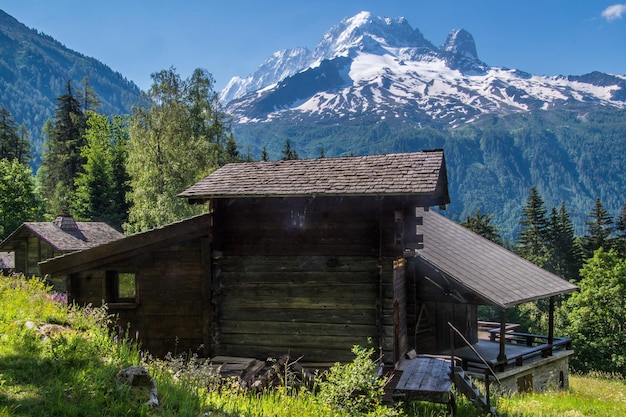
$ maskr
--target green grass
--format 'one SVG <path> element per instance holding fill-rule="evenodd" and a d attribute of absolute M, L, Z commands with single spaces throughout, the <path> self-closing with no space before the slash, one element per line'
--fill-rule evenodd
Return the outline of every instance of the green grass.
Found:
<path fill-rule="evenodd" d="M 296 388 L 289 382 L 277 389 L 254 394 L 240 390 L 234 381 L 221 378 L 199 361 L 170 358 L 158 360 L 145 356 L 125 334 L 112 334 L 110 325 L 114 319 L 102 308 L 68 308 L 62 296 L 52 293 L 49 287 L 39 280 L 0 276 L 0 417 L 17 416 L 129 416 L 316 417 L 338 417 L 359 415 L 333 406 L 332 398 Z M 570 391 L 498 397 L 496 407 L 503 417 L 589 416 L 597 417 L 626 415 L 626 382 L 622 377 L 606 375 L 570 375 Z M 131 390 L 115 383 L 115 376 L 121 368 L 143 364 L 157 381 L 160 406 L 156 409 L 150 408 Z M 365 416 L 419 416 L 434 417 L 447 415 L 446 406 L 421 402 L 410 402 L 394 407 L 374 406 Z M 458 396 L 458 417 L 478 417 L 484 415 L 463 398 Z M 364 372 L 353 367 L 347 367 L 338 373 L 341 379 L 355 377 L 354 373 Z M 344 395 L 331 387 L 330 395 Z M 45 334 L 36 329 L 46 329 Z"/>

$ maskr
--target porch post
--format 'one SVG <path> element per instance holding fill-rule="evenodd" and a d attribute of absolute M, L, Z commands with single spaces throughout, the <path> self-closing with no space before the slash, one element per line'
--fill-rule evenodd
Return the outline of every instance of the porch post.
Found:
<path fill-rule="evenodd" d="M 550 346 L 550 356 L 552 353 L 552 349 L 554 342 L 554 300 L 555 296 L 551 296 L 549 300 L 549 320 L 548 327 L 549 325 L 548 334 L 548 343 Z"/>
<path fill-rule="evenodd" d="M 507 359 L 505 352 L 506 336 L 506 309 L 502 308 L 500 314 L 500 336 L 499 353 L 497 359 L 499 361 L 503 361 Z"/>

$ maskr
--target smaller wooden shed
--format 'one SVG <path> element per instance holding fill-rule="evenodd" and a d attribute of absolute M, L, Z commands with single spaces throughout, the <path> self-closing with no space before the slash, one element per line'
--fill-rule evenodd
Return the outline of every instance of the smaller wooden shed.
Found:
<path fill-rule="evenodd" d="M 0 243 L 0 251 L 13 253 L 14 259 L 13 271 L 23 273 L 28 276 L 40 276 L 39 262 L 67 253 L 86 249 L 124 237 L 124 235 L 103 222 L 77 222 L 69 213 L 59 214 L 52 222 L 25 222 Z"/>

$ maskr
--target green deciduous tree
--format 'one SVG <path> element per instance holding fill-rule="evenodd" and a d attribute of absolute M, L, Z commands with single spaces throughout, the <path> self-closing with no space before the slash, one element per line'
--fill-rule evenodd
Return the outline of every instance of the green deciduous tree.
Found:
<path fill-rule="evenodd" d="M 626 315 L 626 259 L 621 259 L 614 250 L 606 251 L 601 248 L 595 252 L 593 257 L 586 261 L 581 271 L 580 292 L 574 294 L 562 305 L 561 314 L 564 318 L 566 334 L 573 338 L 577 353 L 572 360 L 572 365 L 579 371 L 599 371 L 626 375 L 626 323 L 624 319 Z"/>
<path fill-rule="evenodd" d="M 229 120 L 220 105 L 217 95 L 213 90 L 213 79 L 206 71 L 198 69 L 185 81 L 181 77 L 172 68 L 152 74 L 153 84 L 145 95 L 151 104 L 149 108 L 135 107 L 129 122 L 130 137 L 127 164 L 131 188 L 129 199 L 131 204 L 126 231 L 133 232 L 145 230 L 185 218 L 200 212 L 203 208 L 190 205 L 176 195 L 227 161 L 225 144 L 230 132 Z"/>
<path fill-rule="evenodd" d="M 17 159 L 9 160 L 3 157 L 0 161 L 0 240 L 16 229 L 22 222 L 40 220 L 43 212 L 41 200 L 36 192 L 34 180 L 30 168 L 22 164 Z"/>
<path fill-rule="evenodd" d="M 470 230 L 488 239 L 497 244 L 502 245 L 502 239 L 496 226 L 490 224 L 493 218 L 490 214 L 481 214 L 480 209 L 476 209 L 473 217 L 467 216 L 465 221 L 461 222 L 460 224 Z"/>

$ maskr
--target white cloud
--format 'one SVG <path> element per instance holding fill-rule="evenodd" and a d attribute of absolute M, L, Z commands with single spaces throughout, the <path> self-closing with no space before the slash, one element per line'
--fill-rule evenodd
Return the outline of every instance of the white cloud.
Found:
<path fill-rule="evenodd" d="M 616 4 L 608 7 L 602 12 L 602 16 L 609 21 L 611 21 L 622 18 L 622 17 L 626 12 L 626 4 Z"/>

